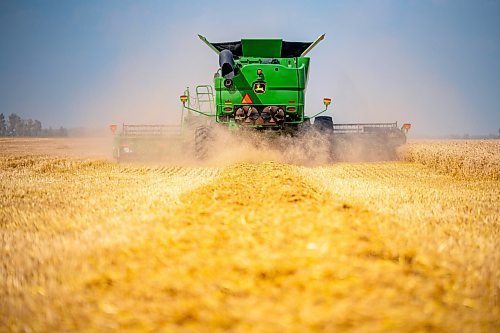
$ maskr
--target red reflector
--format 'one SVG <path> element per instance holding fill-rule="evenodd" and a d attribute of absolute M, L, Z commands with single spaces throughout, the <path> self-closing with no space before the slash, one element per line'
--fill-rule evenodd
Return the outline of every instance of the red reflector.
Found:
<path fill-rule="evenodd" d="M 289 100 L 288 103 L 293 104 L 297 101 L 294 100 Z"/>
<path fill-rule="evenodd" d="M 226 107 L 225 106 L 224 111 L 228 112 L 234 110 L 230 107 Z"/>
<path fill-rule="evenodd" d="M 287 111 L 294 111 L 297 109 L 294 107 L 287 107 Z"/>
<path fill-rule="evenodd" d="M 241 103 L 244 104 L 252 104 L 253 102 L 248 93 L 246 93 L 243 98 Z"/>

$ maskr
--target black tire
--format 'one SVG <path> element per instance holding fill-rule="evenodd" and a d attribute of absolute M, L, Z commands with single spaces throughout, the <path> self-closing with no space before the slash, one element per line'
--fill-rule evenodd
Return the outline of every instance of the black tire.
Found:
<path fill-rule="evenodd" d="M 297 127 L 299 135 L 304 135 L 308 134 L 308 133 L 311 129 L 311 123 L 310 119 L 305 119 L 304 122 L 300 123 Z"/>
<path fill-rule="evenodd" d="M 282 134 L 286 136 L 295 137 L 299 132 L 299 125 L 301 124 L 284 124 Z"/>
<path fill-rule="evenodd" d="M 333 132 L 333 120 L 331 116 L 319 116 L 315 118 L 313 126 L 316 130 L 317 130 L 321 132 Z"/>
<path fill-rule="evenodd" d="M 209 127 L 205 126 L 201 126 L 195 129 L 195 158 L 199 160 L 204 160 L 208 158 L 209 150 L 209 144 L 211 139 L 210 135 L 210 131 Z"/>

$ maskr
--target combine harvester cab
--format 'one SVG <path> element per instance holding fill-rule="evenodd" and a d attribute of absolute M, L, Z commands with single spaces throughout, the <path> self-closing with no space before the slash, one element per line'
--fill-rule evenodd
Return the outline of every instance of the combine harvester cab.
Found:
<path fill-rule="evenodd" d="M 201 159 L 206 158 L 210 152 L 211 131 L 215 122 L 231 130 L 250 130 L 273 132 L 279 135 L 284 133 L 299 136 L 307 132 L 321 133 L 328 140 L 322 141 L 332 146 L 330 150 L 333 154 L 341 155 L 335 146 L 348 142 L 360 142 L 368 149 L 377 146 L 393 150 L 406 142 L 406 134 L 410 127 L 407 123 L 400 129 L 396 123 L 379 123 L 335 124 L 331 116 L 321 116 L 332 102 L 330 98 L 324 98 L 325 109 L 311 116 L 305 116 L 305 91 L 307 84 L 310 59 L 306 56 L 326 35 L 321 35 L 313 42 L 288 42 L 281 39 L 244 39 L 234 42 L 212 43 L 199 34 L 200 39 L 219 56 L 219 68 L 214 77 L 215 97 L 214 114 L 207 114 L 191 106 L 189 96 L 185 94 L 180 97 L 184 109 L 201 115 L 212 117 L 210 124 L 201 125 L 195 131 L 195 155 Z M 342 149 L 347 150 L 353 145 L 344 144 Z"/>

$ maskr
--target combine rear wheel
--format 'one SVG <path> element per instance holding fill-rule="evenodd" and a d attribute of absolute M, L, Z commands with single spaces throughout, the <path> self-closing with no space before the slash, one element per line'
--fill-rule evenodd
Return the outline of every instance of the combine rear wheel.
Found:
<path fill-rule="evenodd" d="M 210 128 L 206 126 L 201 126 L 195 129 L 195 155 L 196 159 L 200 160 L 204 160 L 207 159 L 209 152 L 209 146 L 211 138 L 210 132 Z"/>

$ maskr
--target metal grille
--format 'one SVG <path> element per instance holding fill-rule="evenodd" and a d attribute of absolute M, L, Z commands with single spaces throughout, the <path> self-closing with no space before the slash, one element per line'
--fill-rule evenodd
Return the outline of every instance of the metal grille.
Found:
<path fill-rule="evenodd" d="M 123 124 L 123 135 L 131 137 L 164 137 L 180 135 L 181 133 L 181 127 L 176 125 L 127 125 Z"/>
<path fill-rule="evenodd" d="M 385 131 L 389 129 L 397 128 L 397 122 L 393 123 L 363 123 L 341 124 L 333 124 L 334 132 L 339 133 L 371 133 L 376 132 Z"/>

